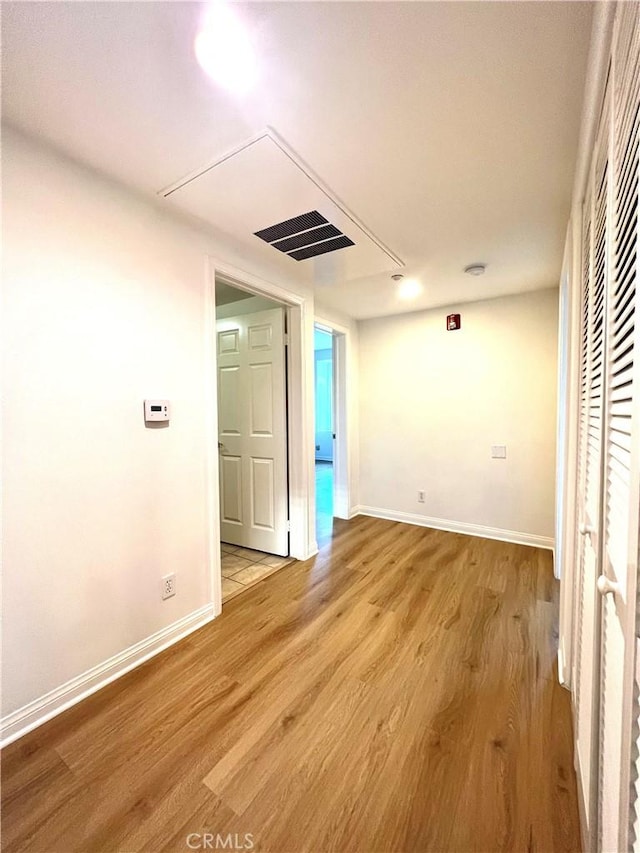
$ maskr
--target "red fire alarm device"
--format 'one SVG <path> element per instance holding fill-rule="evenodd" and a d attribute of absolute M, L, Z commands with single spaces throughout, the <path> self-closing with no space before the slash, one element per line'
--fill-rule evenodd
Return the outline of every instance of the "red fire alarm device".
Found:
<path fill-rule="evenodd" d="M 461 328 L 461 314 L 451 314 L 447 316 L 446 324 L 447 322 L 447 330 L 457 330 Z"/>

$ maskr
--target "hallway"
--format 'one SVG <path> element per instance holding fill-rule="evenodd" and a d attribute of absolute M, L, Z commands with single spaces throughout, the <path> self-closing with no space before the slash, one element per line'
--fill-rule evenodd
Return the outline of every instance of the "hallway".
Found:
<path fill-rule="evenodd" d="M 221 617 L 8 748 L 2 761 L 4 851 L 182 851 L 191 833 L 251 834 L 256 851 L 462 852 L 497 851 L 576 851 L 580 849 L 569 695 L 556 681 L 557 591 L 549 551 L 364 517 L 335 522 L 335 532 L 312 560 L 287 566 L 228 604 Z"/>
<path fill-rule="evenodd" d="M 319 547 L 330 539 L 333 533 L 333 462 L 315 461 L 316 510 L 316 534 Z"/>

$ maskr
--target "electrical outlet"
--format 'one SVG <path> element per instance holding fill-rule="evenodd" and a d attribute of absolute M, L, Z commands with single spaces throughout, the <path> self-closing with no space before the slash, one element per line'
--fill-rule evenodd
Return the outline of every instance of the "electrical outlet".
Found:
<path fill-rule="evenodd" d="M 173 596 L 176 594 L 176 577 L 174 573 L 162 577 L 162 599 L 164 600 Z"/>
<path fill-rule="evenodd" d="M 424 503 L 425 501 L 425 491 L 423 490 L 419 490 L 418 493 L 418 502 Z"/>

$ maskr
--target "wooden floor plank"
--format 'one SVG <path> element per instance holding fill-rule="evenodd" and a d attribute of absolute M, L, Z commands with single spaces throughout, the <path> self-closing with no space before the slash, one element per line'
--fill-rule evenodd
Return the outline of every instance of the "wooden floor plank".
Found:
<path fill-rule="evenodd" d="M 225 606 L 222 617 L 4 750 L 2 757 L 2 849 L 8 853 L 186 851 L 190 832 L 241 842 L 249 832 L 255 849 L 275 853 L 348 853 L 489 853 L 493 851 L 576 851 L 580 850 L 569 694 L 556 681 L 558 586 L 547 551 L 362 517 L 347 522 L 336 520 L 317 557 L 285 567 Z"/>

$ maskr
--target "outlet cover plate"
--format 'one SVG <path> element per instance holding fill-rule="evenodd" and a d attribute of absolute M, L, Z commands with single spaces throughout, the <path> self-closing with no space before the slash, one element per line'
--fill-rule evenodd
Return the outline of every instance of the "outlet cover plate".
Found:
<path fill-rule="evenodd" d="M 170 598 L 176 594 L 176 577 L 174 573 L 162 577 L 161 582 L 162 580 L 161 594 L 163 600 Z"/>

